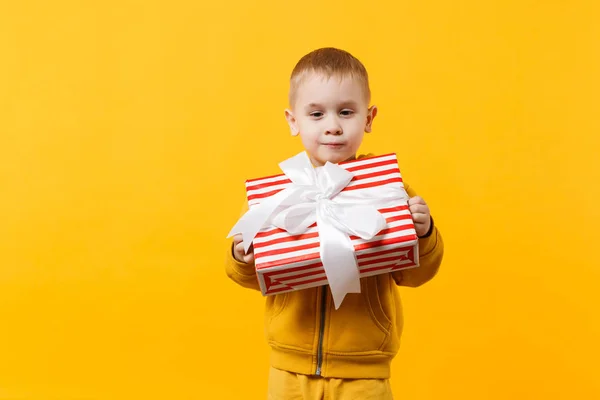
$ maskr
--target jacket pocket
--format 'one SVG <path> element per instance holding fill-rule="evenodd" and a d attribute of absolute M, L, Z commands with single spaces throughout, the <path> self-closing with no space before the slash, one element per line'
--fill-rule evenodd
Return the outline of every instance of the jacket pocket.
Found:
<path fill-rule="evenodd" d="M 278 316 L 284 308 L 288 298 L 288 292 L 277 295 L 267 296 L 266 300 L 265 309 L 265 317 L 269 320 Z"/>
<path fill-rule="evenodd" d="M 386 332 L 391 333 L 394 316 L 394 300 L 390 286 L 389 277 L 385 275 L 377 275 L 370 278 L 366 283 L 368 290 L 367 297 L 374 321 Z"/>
<path fill-rule="evenodd" d="M 304 350 L 311 351 L 314 345 L 315 332 L 316 328 L 316 298 L 317 288 L 310 288 L 267 297 L 265 317 L 265 332 L 267 341 L 273 346 L 282 345 Z"/>
<path fill-rule="evenodd" d="M 361 294 L 347 294 L 338 311 L 331 307 L 331 322 L 329 328 L 330 351 L 343 353 L 377 351 L 382 350 L 390 340 L 393 330 L 391 311 L 388 303 L 392 303 L 391 294 L 380 287 L 378 275 L 361 279 Z"/>

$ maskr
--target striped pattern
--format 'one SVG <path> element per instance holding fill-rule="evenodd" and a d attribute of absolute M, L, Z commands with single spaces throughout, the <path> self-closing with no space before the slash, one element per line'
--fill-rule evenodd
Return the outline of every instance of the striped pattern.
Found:
<path fill-rule="evenodd" d="M 264 229 L 256 236 L 253 242 L 256 268 L 263 294 L 268 295 L 323 285 L 327 282 L 319 254 L 318 228 L 315 223 L 303 234 L 294 236 L 272 226 Z M 361 277 L 375 275 L 418 266 L 418 240 L 406 201 L 399 200 L 394 207 L 379 210 L 388 222 L 387 227 L 371 240 L 365 240 L 351 236 L 358 262 Z M 344 190 L 360 190 L 364 188 L 383 187 L 390 185 L 404 187 L 395 153 L 382 156 L 362 159 L 338 164 L 354 174 L 354 178 Z M 250 209 L 256 206 L 264 199 L 275 194 L 284 189 L 291 183 L 284 174 L 246 181 L 247 196 Z"/>

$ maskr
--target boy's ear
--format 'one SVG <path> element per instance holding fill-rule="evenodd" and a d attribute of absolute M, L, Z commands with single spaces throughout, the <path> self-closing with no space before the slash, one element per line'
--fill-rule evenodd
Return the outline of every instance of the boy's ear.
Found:
<path fill-rule="evenodd" d="M 294 115 L 292 111 L 286 108 L 285 112 L 285 116 L 287 121 L 290 128 L 291 134 L 293 136 L 297 136 L 299 133 L 299 129 Z"/>
<path fill-rule="evenodd" d="M 370 133 L 372 130 L 372 125 L 373 121 L 377 114 L 378 108 L 374 105 L 369 108 L 367 115 L 366 125 L 365 128 L 365 132 Z"/>

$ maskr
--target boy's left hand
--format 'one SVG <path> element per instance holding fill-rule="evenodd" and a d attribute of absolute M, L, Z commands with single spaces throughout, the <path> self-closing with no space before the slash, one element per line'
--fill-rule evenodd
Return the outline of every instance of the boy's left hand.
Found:
<path fill-rule="evenodd" d="M 408 203 L 410 212 L 411 212 L 415 227 L 416 232 L 418 237 L 424 236 L 428 233 L 431 226 L 431 219 L 430 212 L 429 208 L 424 200 L 418 196 L 410 198 Z"/>

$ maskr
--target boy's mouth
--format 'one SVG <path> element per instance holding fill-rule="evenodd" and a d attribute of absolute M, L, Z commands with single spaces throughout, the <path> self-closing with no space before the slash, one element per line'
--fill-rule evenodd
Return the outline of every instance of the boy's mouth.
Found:
<path fill-rule="evenodd" d="M 330 143 L 322 143 L 322 145 L 326 146 L 326 147 L 334 149 L 338 149 L 344 146 L 344 143 L 339 143 L 334 142 Z"/>

